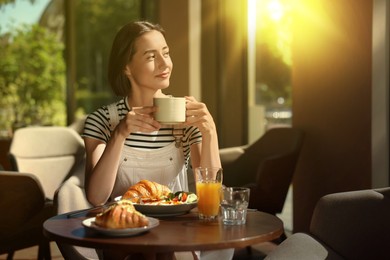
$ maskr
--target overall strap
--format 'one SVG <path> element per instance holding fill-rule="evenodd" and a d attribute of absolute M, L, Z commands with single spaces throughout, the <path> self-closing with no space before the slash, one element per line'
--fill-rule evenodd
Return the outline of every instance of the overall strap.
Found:
<path fill-rule="evenodd" d="M 109 114 L 109 123 L 110 131 L 112 132 L 119 123 L 119 118 L 117 110 L 116 103 L 114 103 L 107 106 Z"/>
<path fill-rule="evenodd" d="M 175 139 L 175 146 L 178 148 L 182 146 L 182 139 L 184 136 L 184 128 L 179 128 L 174 125 L 173 127 L 172 134 Z"/>

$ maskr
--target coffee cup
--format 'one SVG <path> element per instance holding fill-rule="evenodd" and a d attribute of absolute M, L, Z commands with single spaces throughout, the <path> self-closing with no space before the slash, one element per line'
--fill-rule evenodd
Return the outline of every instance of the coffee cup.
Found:
<path fill-rule="evenodd" d="M 166 97 L 157 97 L 153 99 L 154 105 L 157 109 L 154 115 L 155 120 L 161 123 L 166 124 L 177 124 L 185 122 L 186 118 L 186 103 L 184 97 L 174 97 L 168 96 Z"/>

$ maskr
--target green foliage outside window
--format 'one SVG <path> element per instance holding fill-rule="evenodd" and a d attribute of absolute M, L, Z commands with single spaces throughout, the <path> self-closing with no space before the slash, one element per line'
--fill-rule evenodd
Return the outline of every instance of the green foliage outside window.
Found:
<path fill-rule="evenodd" d="M 118 30 L 125 24 L 131 21 L 143 19 L 154 21 L 155 0 L 79 0 L 75 2 L 75 8 L 76 60 L 76 73 L 77 89 L 76 94 L 78 111 L 82 111 L 82 113 L 89 113 L 101 106 L 117 100 L 108 84 L 107 75 L 107 71 L 109 54 L 114 37 Z"/>
<path fill-rule="evenodd" d="M 66 102 L 65 93 L 66 83 L 65 79 L 66 69 L 63 55 L 64 43 L 57 39 L 42 27 L 26 25 L 21 29 L 16 29 L 11 33 L 2 33 L 0 29 L 0 136 L 6 130 L 27 125 L 66 125 Z M 107 83 L 107 67 L 109 52 L 115 34 L 122 25 L 132 20 L 146 19 L 154 21 L 156 6 L 154 0 L 75 0 L 74 17 L 76 46 L 73 50 L 76 54 L 76 87 L 75 95 L 77 108 L 76 117 L 80 117 L 87 113 L 91 112 L 102 105 L 116 100 Z M 14 4 L 16 0 L 0 0 L 0 9 L 7 4 Z M 19 0 L 34 3 L 36 0 Z M 62 2 L 55 2 L 62 6 Z"/>
<path fill-rule="evenodd" d="M 65 97 L 65 64 L 63 58 L 64 45 L 54 35 L 38 25 L 26 25 L 17 29 L 10 33 L 0 34 L 0 66 L 1 70 L 0 79 L 0 130 L 7 130 L 16 127 L 20 127 L 28 125 L 65 125 L 66 120 Z"/>
<path fill-rule="evenodd" d="M 16 0 L 0 0 L 0 10 L 2 6 L 7 5 L 5 4 L 15 3 Z M 36 1 L 34 0 L 28 0 L 29 2 L 33 3 Z"/>

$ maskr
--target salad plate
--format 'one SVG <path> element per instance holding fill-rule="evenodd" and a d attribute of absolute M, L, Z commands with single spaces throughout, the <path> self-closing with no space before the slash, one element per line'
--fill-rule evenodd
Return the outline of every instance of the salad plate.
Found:
<path fill-rule="evenodd" d="M 170 193 L 167 197 L 160 200 L 151 200 L 151 201 L 140 199 L 141 202 L 133 202 L 135 209 L 145 215 L 155 217 L 164 217 L 177 216 L 185 214 L 197 206 L 197 197 L 195 193 L 189 192 L 179 191 L 175 193 Z M 122 196 L 120 196 L 115 198 L 115 201 L 118 201 L 122 199 Z"/>
<path fill-rule="evenodd" d="M 148 204 L 133 204 L 136 209 L 137 210 L 142 213 L 148 216 L 157 217 L 164 217 L 177 216 L 185 214 L 189 212 L 189 211 L 197 206 L 197 202 L 192 202 L 194 203 L 171 204 L 162 204 L 158 205 Z"/>

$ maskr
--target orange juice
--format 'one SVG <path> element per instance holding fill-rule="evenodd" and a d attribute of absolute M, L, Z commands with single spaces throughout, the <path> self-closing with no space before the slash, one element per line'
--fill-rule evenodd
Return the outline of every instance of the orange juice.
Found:
<path fill-rule="evenodd" d="M 220 203 L 221 193 L 222 184 L 219 182 L 196 182 L 196 190 L 198 198 L 198 210 L 200 215 L 206 217 L 206 218 L 210 217 L 214 217 L 218 216 Z"/>

